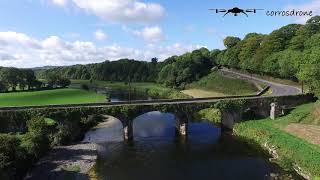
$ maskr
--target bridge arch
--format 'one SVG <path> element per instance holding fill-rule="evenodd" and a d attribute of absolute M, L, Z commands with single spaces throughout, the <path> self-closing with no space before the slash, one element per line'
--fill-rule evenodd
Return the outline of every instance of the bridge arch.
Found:
<path fill-rule="evenodd" d="M 173 135 L 173 137 L 176 133 L 177 123 L 177 119 L 174 113 L 168 112 L 155 111 L 152 111 L 139 115 L 133 119 L 133 134 L 134 138 L 158 137 L 160 137 L 164 135 Z"/>

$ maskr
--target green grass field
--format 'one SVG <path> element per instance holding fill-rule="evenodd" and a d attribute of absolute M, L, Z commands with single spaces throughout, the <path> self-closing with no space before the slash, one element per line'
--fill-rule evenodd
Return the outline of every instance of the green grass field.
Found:
<path fill-rule="evenodd" d="M 236 135 L 243 137 L 246 139 L 253 141 L 263 146 L 266 144 L 274 146 L 279 157 L 276 161 L 279 165 L 288 170 L 293 170 L 294 166 L 297 165 L 302 168 L 302 170 L 310 175 L 312 179 L 320 179 L 320 145 L 310 143 L 310 139 L 315 138 L 319 138 L 319 131 L 314 131 L 312 136 L 300 136 L 295 132 L 291 133 L 287 132 L 287 127 L 292 124 L 297 125 L 302 128 L 319 128 L 317 117 L 313 115 L 319 107 L 318 103 L 313 103 L 300 106 L 287 115 L 274 120 L 268 119 L 247 121 L 236 125 L 234 129 Z M 310 129 L 305 129 L 304 133 L 310 131 Z"/>
<path fill-rule="evenodd" d="M 0 106 L 17 106 L 38 105 L 61 104 L 70 104 L 89 103 L 106 102 L 106 97 L 103 95 L 97 94 L 94 92 L 87 91 L 76 89 L 57 89 L 53 90 L 49 90 L 29 92 L 4 93 L 0 93 Z"/>
<path fill-rule="evenodd" d="M 257 92 L 258 90 L 255 86 L 255 85 L 247 81 L 243 80 L 224 77 L 217 73 L 217 72 L 213 72 L 207 76 L 204 77 L 198 81 L 187 85 L 186 90 L 203 90 L 209 92 L 214 92 L 210 94 L 227 95 L 244 95 L 253 94 Z M 197 96 L 202 97 L 207 97 L 206 94 L 202 95 L 200 91 L 198 91 Z"/>

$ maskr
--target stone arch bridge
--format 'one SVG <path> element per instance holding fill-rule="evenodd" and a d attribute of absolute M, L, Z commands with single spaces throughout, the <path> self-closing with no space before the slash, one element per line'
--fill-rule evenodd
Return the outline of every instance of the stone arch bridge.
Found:
<path fill-rule="evenodd" d="M 221 126 L 222 130 L 232 130 L 234 124 L 243 120 L 249 113 L 251 116 L 263 118 L 270 117 L 273 119 L 280 115 L 286 109 L 294 107 L 305 103 L 312 102 L 316 100 L 314 96 L 310 94 L 305 95 L 277 96 L 271 97 L 257 97 L 253 96 L 239 97 L 215 98 L 184 99 L 180 100 L 166 100 L 144 101 L 125 102 L 111 103 L 91 104 L 65 105 L 34 106 L 24 107 L 4 107 L 0 108 L 0 120 L 4 120 L 6 117 L 13 116 L 18 113 L 30 112 L 40 114 L 44 116 L 49 116 L 57 112 L 61 113 L 70 111 L 79 113 L 85 116 L 97 114 L 113 116 L 121 121 L 123 126 L 123 132 L 124 140 L 129 141 L 133 139 L 133 120 L 137 117 L 148 112 L 157 111 L 174 114 L 177 120 L 176 130 L 182 136 L 187 136 L 188 123 L 192 118 L 193 114 L 205 108 L 216 108 L 221 110 Z"/>

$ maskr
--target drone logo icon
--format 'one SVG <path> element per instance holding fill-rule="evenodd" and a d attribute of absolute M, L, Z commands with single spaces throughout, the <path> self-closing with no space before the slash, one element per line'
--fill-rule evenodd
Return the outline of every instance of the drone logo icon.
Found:
<path fill-rule="evenodd" d="M 231 13 L 235 15 L 233 16 L 238 16 L 239 14 L 243 14 L 247 16 L 248 18 L 248 14 L 246 13 L 255 13 L 259 10 L 265 10 L 263 9 L 241 9 L 237 7 L 235 7 L 231 9 L 210 9 L 208 10 L 212 10 L 216 12 L 217 13 L 225 13 L 223 17 L 224 17 L 229 14 Z"/>

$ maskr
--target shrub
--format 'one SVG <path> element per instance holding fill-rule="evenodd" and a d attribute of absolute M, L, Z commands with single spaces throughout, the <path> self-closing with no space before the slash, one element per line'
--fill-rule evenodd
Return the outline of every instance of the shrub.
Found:
<path fill-rule="evenodd" d="M 22 140 L 21 147 L 26 150 L 27 153 L 31 155 L 36 159 L 37 159 L 43 155 L 49 148 L 48 128 L 45 119 L 42 117 L 35 117 L 30 120 L 27 123 L 28 132 L 22 137 Z"/>
<path fill-rule="evenodd" d="M 88 91 L 89 91 L 89 86 L 86 84 L 81 84 L 81 89 Z"/>

